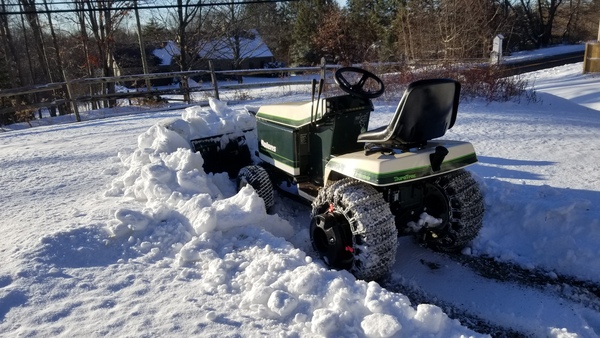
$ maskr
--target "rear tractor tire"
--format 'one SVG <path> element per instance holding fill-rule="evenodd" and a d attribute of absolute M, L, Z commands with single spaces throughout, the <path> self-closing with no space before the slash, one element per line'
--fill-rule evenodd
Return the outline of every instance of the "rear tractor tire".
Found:
<path fill-rule="evenodd" d="M 435 250 L 445 252 L 452 252 L 459 251 L 477 236 L 482 226 L 484 211 L 484 201 L 477 182 L 468 171 L 461 169 L 438 177 L 430 183 L 430 192 L 425 197 L 424 205 L 427 213 L 434 209 L 435 218 L 441 216 L 442 222 L 441 226 L 426 230 L 419 235 L 420 239 L 429 247 Z"/>
<path fill-rule="evenodd" d="M 274 188 L 267 172 L 263 167 L 255 165 L 251 165 L 241 168 L 237 177 L 237 191 L 240 191 L 245 185 L 251 185 L 258 195 L 258 196 L 262 198 L 264 202 L 266 210 L 269 210 L 274 204 Z"/>
<path fill-rule="evenodd" d="M 393 216 L 387 203 L 381 194 L 371 186 L 350 178 L 345 178 L 321 189 L 317 197 L 313 202 L 311 215 L 310 236 L 313 247 L 326 264 L 333 268 L 347 270 L 353 274 L 359 279 L 368 280 L 376 280 L 386 275 L 394 263 L 397 249 L 397 231 Z"/>

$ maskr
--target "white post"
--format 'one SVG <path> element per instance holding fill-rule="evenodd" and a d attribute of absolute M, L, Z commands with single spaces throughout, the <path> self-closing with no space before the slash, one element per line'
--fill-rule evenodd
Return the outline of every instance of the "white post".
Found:
<path fill-rule="evenodd" d="M 490 62 L 492 64 L 498 64 L 501 62 L 502 58 L 502 45 L 503 35 L 499 34 L 494 38 L 493 43 L 493 48 L 491 53 Z"/>

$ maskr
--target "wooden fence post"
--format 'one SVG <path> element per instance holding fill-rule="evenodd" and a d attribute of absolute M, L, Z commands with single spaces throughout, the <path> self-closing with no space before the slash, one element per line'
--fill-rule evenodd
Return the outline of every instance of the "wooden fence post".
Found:
<path fill-rule="evenodd" d="M 211 78 L 212 84 L 214 88 L 215 99 L 219 100 L 219 96 L 218 85 L 217 79 L 212 60 L 209 60 L 209 67 L 211 74 Z"/>
<path fill-rule="evenodd" d="M 66 75 L 65 71 L 63 69 L 63 77 L 65 80 L 65 82 L 67 90 L 67 97 L 69 102 L 70 102 L 72 109 L 75 114 L 77 122 L 81 122 L 81 120 L 77 105 L 77 103 L 73 98 L 73 93 L 71 84 Z"/>
<path fill-rule="evenodd" d="M 320 73 L 321 79 L 326 80 L 326 61 L 324 57 L 322 57 L 321 60 L 321 75 Z"/>

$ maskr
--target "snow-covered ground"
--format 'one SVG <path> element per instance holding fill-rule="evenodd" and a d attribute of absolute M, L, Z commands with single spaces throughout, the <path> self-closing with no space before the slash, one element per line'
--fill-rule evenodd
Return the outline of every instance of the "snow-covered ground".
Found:
<path fill-rule="evenodd" d="M 436 337 L 481 336 L 469 319 L 476 318 L 500 328 L 539 337 L 594 337 L 600 335 L 600 300 L 594 295 L 569 290 L 581 284 L 600 285 L 600 176 L 597 163 L 600 158 L 600 75 L 581 75 L 581 63 L 527 74 L 526 78 L 536 90 L 537 102 L 488 103 L 476 100 L 461 103 L 456 125 L 445 137 L 474 143 L 480 163 L 469 168 L 481 184 L 487 209 L 482 232 L 463 253 L 465 259 L 492 258 L 497 262 L 548 276 L 547 288 L 482 276 L 465 264 L 415 245 L 409 238 L 401 239 L 394 269 L 384 284 L 361 282 L 345 271 L 330 270 L 313 255 L 307 232 L 309 208 L 283 197 L 276 199 L 275 214 L 266 214 L 263 203 L 249 187 L 236 194 L 234 183 L 223 174 L 204 174 L 201 155 L 182 148 L 187 142 L 160 122 L 177 117 L 188 122 L 179 125 L 190 134 L 219 130 L 235 131 L 236 125 L 252 123 L 242 104 L 228 107 L 191 107 L 158 111 L 95 112 L 80 123 L 61 124 L 62 116 L 43 126 L 0 133 L 1 212 L 0 238 L 0 336 L 99 336 L 320 337 Z M 395 109 L 394 103 L 376 101 L 370 127 L 386 124 Z M 308 92 L 276 97 L 256 92 L 251 105 L 311 98 Z M 578 283 L 554 285 L 551 281 L 570 277 Z M 238 118 L 238 124 L 220 123 Z"/>

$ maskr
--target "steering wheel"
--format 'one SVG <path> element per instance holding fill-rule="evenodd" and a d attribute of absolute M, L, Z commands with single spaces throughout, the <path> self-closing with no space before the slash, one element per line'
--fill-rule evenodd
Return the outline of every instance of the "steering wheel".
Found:
<path fill-rule="evenodd" d="M 384 93 L 385 89 L 382 80 L 374 74 L 366 70 L 355 67 L 344 67 L 337 70 L 334 75 L 334 80 L 340 87 L 344 91 L 352 95 L 362 98 L 370 99 L 379 97 Z M 370 79 L 377 85 L 375 89 L 365 88 L 365 85 Z M 351 79 L 356 78 L 358 74 L 361 78 L 355 83 L 350 83 L 347 77 L 347 73 Z"/>

